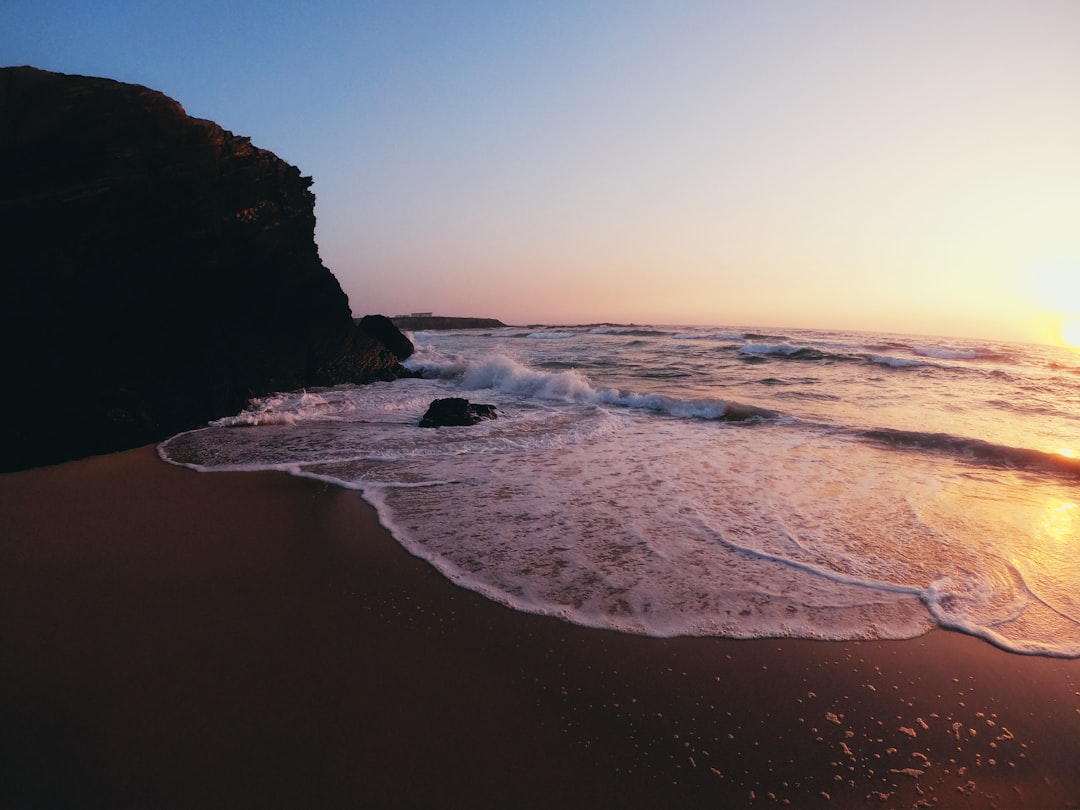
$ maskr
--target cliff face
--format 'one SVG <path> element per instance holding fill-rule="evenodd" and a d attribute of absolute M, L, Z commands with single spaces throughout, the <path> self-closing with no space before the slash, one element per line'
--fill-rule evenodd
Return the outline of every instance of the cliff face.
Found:
<path fill-rule="evenodd" d="M 0 418 L 0 467 L 11 469 L 138 445 L 239 410 L 252 395 L 307 386 L 393 378 L 412 346 L 389 348 L 378 328 L 356 326 L 340 284 L 322 264 L 314 240 L 314 196 L 298 169 L 209 121 L 189 117 L 178 103 L 156 91 L 103 79 L 61 75 L 25 67 L 0 69 L 0 340 L 7 386 Z"/>

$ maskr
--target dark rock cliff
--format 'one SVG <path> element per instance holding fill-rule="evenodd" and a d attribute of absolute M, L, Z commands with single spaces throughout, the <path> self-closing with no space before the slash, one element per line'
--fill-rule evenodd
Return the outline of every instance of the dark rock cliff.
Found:
<path fill-rule="evenodd" d="M 0 357 L 6 383 L 0 408 L 0 469 L 13 469 L 139 445 L 239 410 L 252 395 L 307 386 L 394 378 L 412 346 L 383 318 L 365 326 L 354 324 L 348 300 L 331 272 L 322 265 L 314 240 L 314 194 L 298 169 L 209 121 L 189 117 L 176 101 L 145 87 L 20 67 L 0 69 Z"/>

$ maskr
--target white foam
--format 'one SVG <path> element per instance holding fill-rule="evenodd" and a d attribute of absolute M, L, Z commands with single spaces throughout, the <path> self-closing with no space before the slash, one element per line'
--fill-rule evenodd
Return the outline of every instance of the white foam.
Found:
<path fill-rule="evenodd" d="M 1018 594 L 1010 615 L 993 617 L 986 615 L 985 605 L 996 603 L 998 594 L 984 582 L 946 577 L 931 584 L 924 594 L 924 600 L 938 625 L 983 638 L 1000 647 L 1020 653 L 1075 658 L 1080 657 L 1080 640 L 1074 638 L 1076 621 L 1053 621 L 1054 617 L 1038 616 L 1039 611 L 1032 611 L 1026 594 Z M 1022 634 L 1010 631 L 1014 623 L 1022 623 Z M 1035 618 L 1027 614 L 1036 613 Z"/>
<path fill-rule="evenodd" d="M 931 365 L 925 361 L 886 355 L 873 354 L 865 355 L 869 361 L 873 363 L 894 368 L 904 368 L 925 367 Z"/>
<path fill-rule="evenodd" d="M 257 432 L 211 429 L 203 450 L 218 454 L 217 467 L 253 468 L 253 456 L 264 455 L 266 466 L 361 487 L 388 527 L 411 551 L 431 561 L 451 579 L 519 609 L 561 616 L 583 624 L 662 636 L 692 633 L 740 636 L 796 635 L 820 638 L 908 637 L 929 628 L 929 618 L 908 585 L 828 573 L 819 560 L 792 557 L 798 550 L 776 522 L 775 507 L 758 499 L 772 464 L 746 466 L 762 438 L 737 430 L 724 432 L 722 442 L 704 445 L 692 422 L 670 422 L 660 443 L 647 410 L 549 409 L 532 405 L 508 419 L 483 423 L 481 432 L 425 431 L 387 420 L 359 425 L 349 438 L 337 437 L 335 447 L 353 449 L 354 457 L 326 454 L 319 423 L 298 424 L 287 436 L 290 465 L 280 461 L 268 440 L 263 448 L 247 442 Z M 791 459 L 795 436 L 760 459 Z M 777 584 L 794 583 L 790 598 L 778 599 Z M 704 476 L 690 472 L 704 461 L 716 472 Z M 311 461 L 296 460 L 306 446 Z M 359 435 L 371 444 L 356 448 Z M 371 402 L 357 409 L 371 415 Z M 642 399 L 638 405 L 667 405 Z M 715 490 L 727 493 L 717 504 Z"/>
<path fill-rule="evenodd" d="M 596 392 L 595 400 L 600 403 L 628 408 L 659 412 L 672 416 L 685 418 L 718 419 L 723 417 L 728 409 L 728 404 L 722 400 L 683 400 L 660 394 L 641 394 L 631 393 L 625 394 L 612 390 Z"/>
<path fill-rule="evenodd" d="M 576 337 L 576 334 L 572 332 L 555 332 L 534 332 L 527 335 L 528 338 L 535 339 L 542 339 L 561 340 Z"/>
<path fill-rule="evenodd" d="M 575 370 L 552 372 L 530 368 L 504 355 L 489 355 L 466 369 L 461 381 L 461 387 L 467 391 L 491 390 L 503 394 L 549 401 L 611 406 L 639 410 L 653 411 L 680 418 L 705 419 L 719 419 L 737 412 L 741 418 L 765 418 L 776 415 L 768 411 L 712 398 L 684 399 L 656 393 L 623 392 L 613 389 L 595 389 L 586 376 Z"/>
<path fill-rule="evenodd" d="M 492 355 L 468 366 L 460 383 L 465 390 L 492 389 L 502 393 L 548 400 L 577 401 L 590 401 L 595 394 L 587 379 L 577 371 L 567 370 L 553 373 L 530 368 L 504 355 Z"/>
<path fill-rule="evenodd" d="M 815 403 L 838 421 L 758 419 L 750 428 L 716 421 L 742 407 L 717 393 L 772 392 L 772 387 L 729 388 L 727 377 L 749 367 L 729 354 L 716 384 L 654 382 L 683 388 L 625 391 L 594 381 L 580 371 L 541 369 L 579 356 L 611 364 L 631 351 L 633 366 L 662 363 L 662 339 L 634 348 L 614 339 L 541 345 L 518 340 L 440 334 L 421 341 L 414 363 L 432 377 L 280 395 L 256 401 L 245 415 L 165 441 L 159 451 L 165 459 L 197 469 L 276 469 L 360 489 L 401 544 L 455 581 L 513 607 L 590 625 L 652 635 L 713 634 L 737 637 L 791 636 L 840 639 L 911 637 L 937 625 L 961 629 L 1017 651 L 1080 656 L 1080 603 L 1075 586 L 1080 566 L 1060 537 L 1074 537 L 1075 494 L 1068 479 L 1035 487 L 1030 477 L 996 468 L 991 475 L 951 456 L 863 441 L 840 420 L 845 404 Z M 496 404 L 500 417 L 469 428 L 424 431 L 415 425 L 431 399 L 455 395 Z M 845 378 L 865 368 L 874 381 L 860 390 L 859 411 L 898 378 L 853 362 L 842 369 Z M 1051 502 L 1058 504 L 1056 537 L 1039 538 Z M 750 353 L 800 351 L 789 343 L 760 343 Z M 830 370 L 787 382 L 810 389 Z M 721 362 L 713 351 L 705 367 Z"/>
<path fill-rule="evenodd" d="M 482 465 L 463 465 L 462 458 L 428 460 L 424 474 L 444 479 L 447 469 L 459 472 L 456 484 L 405 493 L 385 481 L 369 491 L 384 523 L 415 553 L 432 562 L 451 579 L 516 608 L 568 618 L 579 623 L 653 635 L 718 634 L 735 636 L 796 635 L 823 638 L 911 637 L 931 627 L 915 586 L 844 574 L 815 559 L 801 560 L 772 515 L 753 502 L 761 488 L 756 472 L 734 462 L 756 442 L 748 435 L 729 434 L 723 445 L 703 454 L 691 431 L 673 426 L 662 445 L 653 440 L 648 424 L 629 412 L 621 421 L 616 441 L 586 442 L 526 456 L 484 453 Z M 730 471 L 713 478 L 671 477 L 671 472 L 691 457 L 711 459 L 716 469 Z M 732 494 L 721 504 L 710 503 L 714 486 Z M 634 493 L 635 505 L 631 510 L 617 492 Z"/>
<path fill-rule="evenodd" d="M 738 352 L 742 354 L 755 355 L 767 355 L 771 354 L 780 355 L 789 355 L 798 352 L 800 348 L 785 342 L 783 343 L 747 343 L 739 348 Z"/>
<path fill-rule="evenodd" d="M 418 372 L 427 377 L 442 378 L 450 378 L 462 375 L 465 371 L 468 365 L 467 361 L 459 355 L 445 355 L 431 348 L 419 345 L 414 353 L 401 364 L 411 371 Z"/>
<path fill-rule="evenodd" d="M 225 427 L 270 425 L 292 425 L 298 421 L 321 418 L 339 418 L 349 413 L 352 409 L 347 401 L 339 399 L 332 403 L 323 396 L 318 394 L 303 392 L 298 395 L 291 394 L 279 394 L 266 397 L 252 399 L 244 411 L 236 415 L 217 420 L 211 424 Z"/>
<path fill-rule="evenodd" d="M 976 349 L 946 347 L 942 346 L 915 346 L 914 350 L 916 354 L 937 359 L 974 359 L 979 357 L 979 353 Z"/>

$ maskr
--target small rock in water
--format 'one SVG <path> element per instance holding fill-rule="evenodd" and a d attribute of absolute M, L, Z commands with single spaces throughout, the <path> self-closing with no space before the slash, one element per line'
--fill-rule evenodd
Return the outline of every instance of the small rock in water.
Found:
<path fill-rule="evenodd" d="M 420 427 L 436 428 L 447 426 L 466 426 L 473 425 L 484 419 L 496 419 L 495 405 L 472 403 L 463 398 L 453 397 L 433 400 L 419 423 Z"/>

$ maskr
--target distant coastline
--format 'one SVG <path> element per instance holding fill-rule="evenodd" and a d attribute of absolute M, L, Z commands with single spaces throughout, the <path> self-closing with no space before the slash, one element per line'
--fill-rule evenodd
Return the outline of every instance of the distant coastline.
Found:
<path fill-rule="evenodd" d="M 488 318 L 437 316 L 430 313 L 415 313 L 410 315 L 396 316 L 390 319 L 398 329 L 410 331 L 427 330 L 472 329 L 499 328 L 507 326 L 498 319 Z"/>

